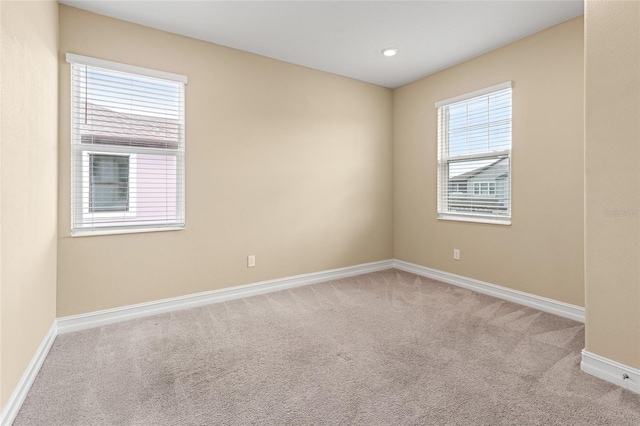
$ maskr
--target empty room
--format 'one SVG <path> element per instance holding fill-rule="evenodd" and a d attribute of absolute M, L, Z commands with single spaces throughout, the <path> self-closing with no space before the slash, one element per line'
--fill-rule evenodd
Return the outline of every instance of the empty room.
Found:
<path fill-rule="evenodd" d="M 640 1 L 206 1 L 0 0 L 0 426 L 45 425 L 640 425 Z"/>

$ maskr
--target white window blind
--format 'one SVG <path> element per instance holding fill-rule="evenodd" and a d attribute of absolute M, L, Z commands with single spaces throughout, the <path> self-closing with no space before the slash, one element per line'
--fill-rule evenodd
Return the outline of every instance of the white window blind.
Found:
<path fill-rule="evenodd" d="M 438 117 L 438 218 L 445 219 L 501 223 L 509 225 L 511 217 L 511 142 L 512 96 L 511 81 L 502 84 L 436 103 Z"/>
<path fill-rule="evenodd" d="M 187 77 L 75 55 L 67 54 L 67 61 L 71 63 L 72 109 L 72 235 L 129 232 L 184 228 L 184 158 L 185 148 L 184 125 L 184 95 Z"/>

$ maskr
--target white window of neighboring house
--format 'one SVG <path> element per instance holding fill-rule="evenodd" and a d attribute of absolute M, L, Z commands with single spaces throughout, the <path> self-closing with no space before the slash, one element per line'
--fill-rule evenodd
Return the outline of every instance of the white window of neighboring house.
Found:
<path fill-rule="evenodd" d="M 511 159 L 512 137 L 512 81 L 503 83 L 436 103 L 438 118 L 438 180 L 437 184 L 438 202 L 438 218 L 442 219 L 507 224 L 511 224 Z M 465 191 L 459 190 L 464 185 Z"/>
<path fill-rule="evenodd" d="M 496 186 L 495 182 L 474 182 L 474 195 L 495 195 L 496 193 Z"/>
<path fill-rule="evenodd" d="M 72 236 L 181 229 L 185 226 L 184 200 L 185 195 L 184 168 L 185 139 L 184 132 L 184 95 L 187 78 L 179 75 L 70 54 L 67 54 L 67 62 L 71 63 L 72 116 Z"/>
<path fill-rule="evenodd" d="M 110 219 L 117 220 L 122 217 L 135 218 L 137 210 L 137 191 L 138 187 L 137 174 L 137 154 L 108 154 L 90 151 L 82 151 L 82 187 L 89 189 L 82 192 L 82 217 L 93 222 Z"/>

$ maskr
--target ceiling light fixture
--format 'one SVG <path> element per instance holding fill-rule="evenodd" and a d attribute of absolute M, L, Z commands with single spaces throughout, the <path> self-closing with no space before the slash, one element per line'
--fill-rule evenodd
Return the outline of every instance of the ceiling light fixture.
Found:
<path fill-rule="evenodd" d="M 398 49 L 396 48 L 386 48 L 382 50 L 382 54 L 387 57 L 391 57 L 396 55 L 398 53 Z"/>

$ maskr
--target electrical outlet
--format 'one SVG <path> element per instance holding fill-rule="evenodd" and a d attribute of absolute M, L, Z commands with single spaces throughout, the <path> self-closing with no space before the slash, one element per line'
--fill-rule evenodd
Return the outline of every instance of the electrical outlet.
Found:
<path fill-rule="evenodd" d="M 453 252 L 453 256 L 454 260 L 460 260 L 460 250 L 458 249 L 454 249 Z"/>
<path fill-rule="evenodd" d="M 247 267 L 251 268 L 256 266 L 256 256 L 254 255 L 249 255 L 247 258 Z"/>

